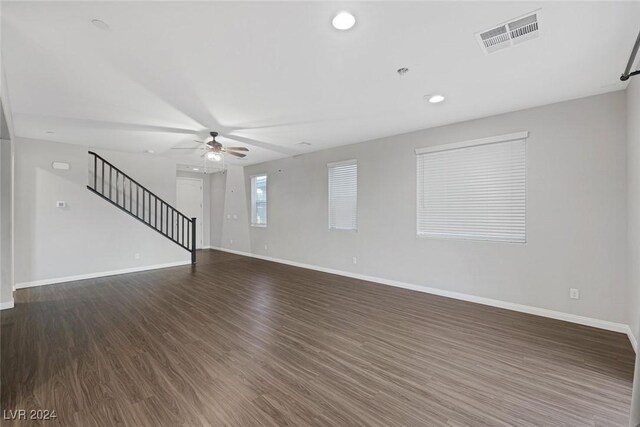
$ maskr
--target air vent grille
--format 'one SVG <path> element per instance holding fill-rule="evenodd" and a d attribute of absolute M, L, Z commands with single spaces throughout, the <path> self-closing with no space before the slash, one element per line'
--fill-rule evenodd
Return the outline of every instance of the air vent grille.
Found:
<path fill-rule="evenodd" d="M 480 35 L 482 39 L 483 43 L 486 48 L 490 48 L 501 43 L 508 42 L 509 40 L 509 36 L 505 25 L 500 27 L 495 28 L 485 32 Z"/>
<path fill-rule="evenodd" d="M 517 18 L 480 33 L 475 34 L 485 54 L 492 53 L 535 38 L 539 37 L 539 27 L 540 9 L 522 17 Z"/>

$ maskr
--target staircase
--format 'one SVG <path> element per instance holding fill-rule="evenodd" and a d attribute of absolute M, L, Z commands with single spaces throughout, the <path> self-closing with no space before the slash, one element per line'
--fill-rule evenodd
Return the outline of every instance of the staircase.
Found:
<path fill-rule="evenodd" d="M 178 245 L 191 253 L 191 263 L 196 264 L 196 218 L 189 218 L 174 208 L 95 152 L 89 151 L 89 184 L 87 188 L 92 192 L 130 215 Z"/>

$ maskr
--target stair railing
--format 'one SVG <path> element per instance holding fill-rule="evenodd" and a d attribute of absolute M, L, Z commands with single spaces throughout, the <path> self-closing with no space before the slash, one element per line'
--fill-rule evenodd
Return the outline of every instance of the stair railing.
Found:
<path fill-rule="evenodd" d="M 155 194 L 95 152 L 89 151 L 89 182 L 87 189 L 125 212 L 191 253 L 191 261 L 194 265 L 196 261 L 196 218 L 189 218 L 167 203 Z"/>

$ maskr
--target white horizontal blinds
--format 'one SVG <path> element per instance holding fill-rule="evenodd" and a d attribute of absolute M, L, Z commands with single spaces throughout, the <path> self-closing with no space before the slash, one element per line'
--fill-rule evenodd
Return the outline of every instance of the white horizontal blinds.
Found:
<path fill-rule="evenodd" d="M 265 226 L 267 225 L 267 176 L 265 175 L 251 177 L 251 191 L 252 211 L 251 218 L 252 225 Z"/>
<path fill-rule="evenodd" d="M 357 230 L 357 161 L 355 160 L 340 162 L 328 164 L 329 209 L 329 228 L 340 230 Z"/>
<path fill-rule="evenodd" d="M 515 140 L 468 146 L 437 151 L 425 150 L 417 155 L 418 189 L 417 227 L 419 235 L 522 243 L 526 242 L 526 147 L 524 138 Z"/>

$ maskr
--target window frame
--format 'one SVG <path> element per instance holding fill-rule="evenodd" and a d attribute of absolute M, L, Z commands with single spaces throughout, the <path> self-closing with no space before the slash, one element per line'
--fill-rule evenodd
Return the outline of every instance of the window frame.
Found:
<path fill-rule="evenodd" d="M 415 149 L 416 159 L 415 165 L 416 169 L 416 197 L 415 201 L 416 227 L 416 237 L 421 238 L 452 240 L 471 241 L 514 244 L 526 244 L 528 239 L 527 228 L 527 215 L 528 205 L 527 178 L 528 174 L 527 161 L 529 131 L 522 131 L 490 137 L 425 147 Z M 485 145 L 499 143 L 513 142 L 514 141 L 523 141 L 524 145 L 524 199 L 525 203 L 524 208 L 524 231 L 523 240 L 512 240 L 475 236 L 466 236 L 429 233 L 420 232 L 420 211 L 421 189 L 419 163 L 420 159 L 420 155 Z"/>
<path fill-rule="evenodd" d="M 355 158 L 346 160 L 338 161 L 327 163 L 327 215 L 328 213 L 327 221 L 328 231 L 348 232 L 358 232 L 358 176 L 359 178 L 358 169 L 358 160 Z M 356 165 L 356 191 L 355 212 L 354 216 L 355 220 L 355 226 L 352 228 L 346 228 L 332 227 L 331 220 L 331 211 L 332 207 L 331 200 L 331 170 L 336 167 L 344 166 L 348 166 L 351 165 Z"/>
<path fill-rule="evenodd" d="M 267 173 L 258 173 L 250 176 L 250 195 L 251 201 L 250 223 L 251 227 L 266 228 L 268 225 L 268 205 L 269 207 L 268 198 L 268 183 L 269 181 Z M 258 202 L 256 196 L 256 186 L 257 178 L 265 177 L 265 202 Z M 264 223 L 254 222 L 257 218 L 257 207 L 258 203 L 264 203 L 265 207 L 265 215 L 266 215 Z"/>

